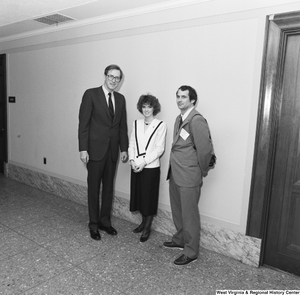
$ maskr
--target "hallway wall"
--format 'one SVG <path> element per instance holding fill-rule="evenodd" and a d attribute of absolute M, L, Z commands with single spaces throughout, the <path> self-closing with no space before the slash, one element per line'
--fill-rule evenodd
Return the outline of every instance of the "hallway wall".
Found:
<path fill-rule="evenodd" d="M 197 91 L 200 99 L 197 108 L 209 122 L 218 159 L 216 168 L 205 179 L 199 206 L 202 220 L 207 223 L 245 234 L 249 199 L 256 126 L 266 16 L 275 13 L 300 10 L 300 1 L 240 1 L 228 0 L 225 7 L 223 0 L 205 1 L 188 1 L 186 5 L 135 13 L 124 16 L 113 15 L 109 18 L 73 26 L 53 28 L 33 34 L 0 40 L 0 53 L 8 54 L 8 95 L 16 97 L 16 104 L 8 104 L 9 158 L 10 164 L 86 186 L 86 169 L 79 159 L 77 138 L 78 112 L 83 92 L 88 88 L 100 86 L 104 81 L 103 72 L 108 63 L 116 63 L 124 70 L 125 78 L 119 89 L 127 98 L 128 125 L 130 134 L 133 120 L 141 116 L 136 109 L 136 102 L 141 94 L 149 92 L 158 97 L 162 106 L 162 111 L 157 117 L 167 122 L 168 128 L 166 151 L 161 160 L 162 166 L 159 209 L 170 212 L 168 183 L 165 179 L 168 166 L 174 119 L 179 114 L 175 101 L 175 93 L 178 87 L 184 84 L 192 85 Z M 129 200 L 129 165 L 120 163 L 118 167 L 115 190 L 118 197 Z M 47 164 L 43 164 L 43 158 L 47 158 Z"/>

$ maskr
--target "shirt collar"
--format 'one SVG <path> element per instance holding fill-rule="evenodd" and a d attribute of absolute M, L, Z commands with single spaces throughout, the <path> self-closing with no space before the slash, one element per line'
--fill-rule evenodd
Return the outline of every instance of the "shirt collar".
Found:
<path fill-rule="evenodd" d="M 108 97 L 108 93 L 110 93 L 105 87 L 103 84 L 102 88 L 106 98 Z M 111 91 L 112 94 L 113 96 L 113 91 L 112 93 Z"/>
<path fill-rule="evenodd" d="M 184 115 L 180 115 L 182 116 L 182 121 L 183 121 L 187 118 L 190 113 L 194 108 L 194 106 L 192 107 L 186 111 Z"/>

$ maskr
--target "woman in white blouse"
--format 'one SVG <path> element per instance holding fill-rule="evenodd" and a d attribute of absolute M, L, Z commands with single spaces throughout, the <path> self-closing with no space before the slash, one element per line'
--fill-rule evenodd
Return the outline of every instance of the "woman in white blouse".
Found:
<path fill-rule="evenodd" d="M 132 168 L 131 173 L 130 212 L 140 211 L 142 217 L 142 221 L 140 225 L 132 231 L 135 233 L 142 233 L 139 241 L 143 242 L 147 241 L 150 235 L 153 218 L 157 213 L 159 191 L 160 173 L 160 158 L 163 153 L 165 148 L 165 144 L 167 127 L 165 122 L 154 117 L 159 113 L 161 108 L 158 99 L 150 94 L 141 95 L 137 104 L 137 109 L 143 114 L 144 118 L 136 120 L 133 123 L 129 146 L 129 162 Z"/>

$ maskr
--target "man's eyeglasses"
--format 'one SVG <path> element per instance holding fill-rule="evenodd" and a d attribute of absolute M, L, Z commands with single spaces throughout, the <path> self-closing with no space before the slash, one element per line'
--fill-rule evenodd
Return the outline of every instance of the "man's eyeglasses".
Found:
<path fill-rule="evenodd" d="M 116 77 L 112 75 L 107 75 L 108 79 L 111 81 L 121 82 L 119 81 L 121 80 L 120 77 Z"/>

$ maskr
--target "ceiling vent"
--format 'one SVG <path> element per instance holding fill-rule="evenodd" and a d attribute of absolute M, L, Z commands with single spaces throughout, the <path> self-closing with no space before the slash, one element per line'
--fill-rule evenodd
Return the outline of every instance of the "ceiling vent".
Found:
<path fill-rule="evenodd" d="M 54 15 L 50 15 L 35 19 L 33 20 L 35 21 L 43 23 L 49 25 L 57 25 L 61 23 L 72 21 L 74 21 L 75 20 L 71 18 L 60 14 L 52 14 Z"/>

